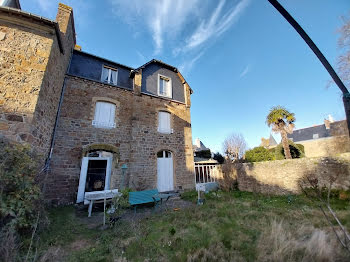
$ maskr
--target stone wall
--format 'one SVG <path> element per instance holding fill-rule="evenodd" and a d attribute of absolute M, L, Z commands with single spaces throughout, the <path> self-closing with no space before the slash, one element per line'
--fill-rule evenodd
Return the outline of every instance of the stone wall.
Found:
<path fill-rule="evenodd" d="M 61 53 L 58 44 L 58 40 L 54 26 L 47 23 L 40 23 L 40 18 L 33 19 L 23 16 L 10 15 L 4 10 L 0 10 L 0 17 L 0 130 L 0 134 L 12 140 L 31 144 L 43 155 L 43 159 L 47 156 L 50 145 L 52 133 L 65 72 L 69 62 L 70 52 L 72 45 L 72 29 L 62 33 L 62 37 L 65 50 L 65 54 Z M 71 20 L 70 16 L 65 19 Z M 60 20 L 65 21 L 64 17 Z"/>
<path fill-rule="evenodd" d="M 170 150 L 174 156 L 174 189 L 194 188 L 192 143 L 190 109 L 184 104 L 158 98 L 109 85 L 76 77 L 67 77 L 66 89 L 61 112 L 53 155 L 52 170 L 47 187 L 49 192 L 47 196 L 54 204 L 59 204 L 75 202 L 80 173 L 80 167 L 84 149 L 92 145 L 100 145 L 102 150 L 104 145 L 109 145 L 117 148 L 119 152 L 114 156 L 120 158 L 114 160 L 111 178 L 111 186 L 118 188 L 121 182 L 121 166 L 126 163 L 128 167 L 126 181 L 127 185 L 138 190 L 157 188 L 157 152 L 161 150 Z M 99 100 L 113 101 L 117 105 L 116 112 L 116 128 L 111 129 L 97 128 L 92 126 L 95 102 Z M 174 133 L 170 134 L 158 134 L 158 110 L 165 110 L 171 113 L 171 120 Z"/>
<path fill-rule="evenodd" d="M 303 186 L 307 185 L 303 179 L 306 175 L 317 176 L 320 185 L 328 185 L 330 176 L 337 178 L 333 188 L 346 189 L 350 189 L 350 153 L 346 153 L 336 157 L 308 158 L 285 160 L 281 160 L 261 162 L 233 164 L 228 167 L 220 167 L 216 175 L 221 183 L 231 183 L 237 180 L 239 190 L 253 192 L 258 192 L 266 194 L 283 194 L 300 193 L 300 189 L 299 182 L 302 182 Z M 222 168 L 226 169 L 224 174 Z"/>
<path fill-rule="evenodd" d="M 312 157 L 333 156 L 341 153 L 350 152 L 350 140 L 348 135 L 344 135 L 342 136 L 334 136 L 330 137 L 311 140 L 301 141 L 295 143 L 301 144 L 304 146 L 305 152 L 305 156 L 308 157 Z"/>

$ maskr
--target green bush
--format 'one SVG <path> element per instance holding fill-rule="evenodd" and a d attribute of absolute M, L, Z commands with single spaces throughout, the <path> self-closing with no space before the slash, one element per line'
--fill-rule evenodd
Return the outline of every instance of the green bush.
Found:
<path fill-rule="evenodd" d="M 196 156 L 202 158 L 211 158 L 211 151 L 209 150 L 204 150 L 196 152 Z"/>
<path fill-rule="evenodd" d="M 33 224 L 35 220 L 37 208 L 39 207 L 38 202 L 40 195 L 40 189 L 35 180 L 37 173 L 37 155 L 31 151 L 29 147 L 18 144 L 9 143 L 7 140 L 1 139 L 0 142 L 0 228 L 10 227 L 16 230 L 20 230 L 30 228 Z"/>
<path fill-rule="evenodd" d="M 245 160 L 248 162 L 255 162 L 268 161 L 273 160 L 274 156 L 269 150 L 261 146 L 260 147 L 256 147 L 250 150 L 246 151 L 245 156 Z"/>
<path fill-rule="evenodd" d="M 291 155 L 293 159 L 296 158 L 300 158 L 305 157 L 305 155 L 304 146 L 300 144 L 296 144 L 289 140 L 289 146 Z M 274 158 L 277 160 L 281 160 L 285 159 L 284 151 L 282 143 L 280 143 L 275 149 L 274 147 L 275 154 Z"/>

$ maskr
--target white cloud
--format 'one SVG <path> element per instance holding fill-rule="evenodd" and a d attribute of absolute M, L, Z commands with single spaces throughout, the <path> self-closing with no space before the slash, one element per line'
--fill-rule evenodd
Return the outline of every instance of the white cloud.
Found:
<path fill-rule="evenodd" d="M 186 41 L 186 45 L 184 51 L 190 50 L 199 46 L 206 42 L 210 39 L 218 37 L 227 30 L 235 23 L 246 8 L 248 6 L 249 0 L 241 0 L 235 7 L 231 8 L 228 12 L 224 13 L 223 10 L 226 0 L 221 0 L 208 20 L 203 20 L 199 25 L 195 31 Z"/>
<path fill-rule="evenodd" d="M 151 36 L 154 47 L 153 55 L 159 55 L 166 49 L 167 53 L 172 52 L 173 57 L 176 57 L 182 53 L 186 53 L 186 58 L 187 62 L 179 66 L 180 71 L 189 72 L 205 51 L 204 44 L 214 40 L 225 32 L 236 22 L 248 5 L 250 0 L 238 0 L 234 6 L 231 1 L 222 0 L 215 2 L 196 0 L 148 0 L 144 1 L 136 0 L 109 0 L 112 5 L 113 11 L 121 20 L 135 28 L 135 31 L 146 30 Z M 213 2 L 216 6 L 212 7 Z"/>
<path fill-rule="evenodd" d="M 164 39 L 167 38 L 173 39 L 183 28 L 186 23 L 190 20 L 193 13 L 197 8 L 200 2 L 199 0 L 179 0 L 175 1 L 169 0 L 148 1 L 130 0 L 110 0 L 113 6 L 113 12 L 127 23 L 138 28 L 141 26 L 146 25 L 152 36 L 155 46 L 155 54 L 159 54 L 162 50 L 164 46 Z"/>
<path fill-rule="evenodd" d="M 250 69 L 250 65 L 248 64 L 241 73 L 240 72 L 239 78 L 242 78 L 249 73 Z"/>
<path fill-rule="evenodd" d="M 41 10 L 43 10 L 45 12 L 50 12 L 54 6 L 55 2 L 51 1 L 43 0 L 37 0 L 37 2 Z"/>
<path fill-rule="evenodd" d="M 201 52 L 196 56 L 190 60 L 188 62 L 188 60 L 179 66 L 179 71 L 183 74 L 185 74 L 190 71 L 195 64 L 200 58 L 204 53 L 204 51 Z"/>

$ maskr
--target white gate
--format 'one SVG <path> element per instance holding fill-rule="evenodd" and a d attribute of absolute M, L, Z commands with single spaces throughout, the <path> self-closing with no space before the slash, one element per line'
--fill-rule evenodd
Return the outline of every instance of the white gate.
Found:
<path fill-rule="evenodd" d="M 199 164 L 195 163 L 195 178 L 196 184 L 215 182 L 216 182 L 217 172 L 218 172 L 217 169 L 218 164 Z"/>
<path fill-rule="evenodd" d="M 171 191 L 174 189 L 173 176 L 173 162 L 172 153 L 169 151 L 159 151 L 157 155 L 157 188 L 159 192 Z"/>

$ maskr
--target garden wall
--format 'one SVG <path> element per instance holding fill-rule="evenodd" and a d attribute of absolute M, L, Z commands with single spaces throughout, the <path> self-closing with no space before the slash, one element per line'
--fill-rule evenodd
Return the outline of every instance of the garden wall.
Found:
<path fill-rule="evenodd" d="M 342 153 L 349 152 L 350 152 L 350 142 L 349 137 L 348 135 L 345 135 L 341 136 L 334 136 L 323 138 L 318 139 L 301 141 L 295 143 L 301 144 L 304 146 L 305 154 L 306 157 L 312 157 L 331 156 Z"/>
<path fill-rule="evenodd" d="M 280 195 L 285 194 L 300 193 L 300 188 L 299 183 L 305 186 L 306 184 L 303 178 L 307 176 L 317 177 L 320 186 L 328 185 L 330 178 L 335 179 L 333 188 L 346 189 L 350 189 L 350 153 L 345 153 L 335 157 L 304 158 L 298 159 L 269 161 L 263 162 L 230 164 L 220 166 L 217 175 L 219 183 L 223 184 L 231 183 L 237 180 L 239 190 L 269 194 L 276 194 Z"/>

